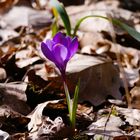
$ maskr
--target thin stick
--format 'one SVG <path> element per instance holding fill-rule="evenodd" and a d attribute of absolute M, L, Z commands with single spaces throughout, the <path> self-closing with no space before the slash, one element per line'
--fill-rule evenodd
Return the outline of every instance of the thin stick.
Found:
<path fill-rule="evenodd" d="M 114 103 L 111 107 L 111 111 L 110 111 L 105 124 L 104 128 L 104 132 L 105 134 L 105 130 L 108 122 L 112 113 L 112 112 L 114 105 Z"/>
<path fill-rule="evenodd" d="M 126 97 L 128 105 L 128 108 L 132 108 L 130 94 L 129 93 L 128 86 L 125 74 L 124 70 L 121 63 L 120 56 L 120 50 L 117 45 L 116 41 L 116 37 L 114 29 L 112 22 L 111 14 L 108 14 L 108 16 L 112 30 L 111 34 L 112 40 L 117 51 L 116 54 L 118 64 L 120 71 L 122 75 L 122 78 L 124 86 Z"/>

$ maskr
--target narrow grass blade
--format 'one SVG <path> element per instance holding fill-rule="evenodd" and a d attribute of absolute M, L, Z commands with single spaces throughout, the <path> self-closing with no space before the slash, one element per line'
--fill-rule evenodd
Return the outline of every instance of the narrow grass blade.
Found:
<path fill-rule="evenodd" d="M 111 20 L 113 24 L 118 26 L 125 30 L 126 31 L 134 38 L 138 41 L 140 41 L 140 33 L 138 32 L 133 28 L 124 23 L 123 23 L 120 21 L 116 19 L 114 19 L 112 18 Z M 110 21 L 110 18 L 102 16 L 94 15 L 88 15 L 90 16 L 86 16 L 80 19 L 77 23 L 74 29 L 73 37 L 74 36 L 75 36 L 79 27 L 82 22 L 88 18 L 92 18 L 90 17 L 94 18 L 92 17 L 96 18 L 94 17 L 98 18 L 96 17 L 100 18 L 105 19 L 109 21 Z"/>
<path fill-rule="evenodd" d="M 52 8 L 53 14 L 55 17 L 54 21 L 53 22 L 51 27 L 52 31 L 52 37 L 54 37 L 54 36 L 58 31 L 58 24 L 57 26 L 58 21 L 58 17 L 59 15 L 56 9 L 57 8 Z"/>
<path fill-rule="evenodd" d="M 63 22 L 65 28 L 67 32 L 67 36 L 68 34 L 70 37 L 71 33 L 71 26 L 70 22 L 69 17 L 63 5 L 59 2 L 57 1 L 59 0 L 51 0 L 50 3 L 55 9 L 56 7 L 56 9 L 58 12 Z"/>
<path fill-rule="evenodd" d="M 71 127 L 75 127 L 76 117 L 76 113 L 78 100 L 79 89 L 80 85 L 80 80 L 79 80 L 77 85 L 76 86 L 73 100 L 72 111 L 72 124 L 73 126 Z"/>
<path fill-rule="evenodd" d="M 72 123 L 71 117 L 72 115 L 71 116 L 72 112 L 72 105 L 69 92 L 68 88 L 65 82 L 62 84 L 64 84 L 64 88 L 66 97 L 67 105 L 68 105 L 68 109 L 70 117 L 70 123 Z"/>
<path fill-rule="evenodd" d="M 52 25 L 51 27 L 52 31 L 52 37 L 54 37 L 54 36 L 58 31 L 57 20 L 55 20 Z"/>
<path fill-rule="evenodd" d="M 138 32 L 133 28 L 124 23 L 123 23 L 120 21 L 116 19 L 112 19 L 112 23 L 117 25 L 124 29 L 126 31 L 134 38 L 138 41 L 140 42 L 140 33 Z"/>

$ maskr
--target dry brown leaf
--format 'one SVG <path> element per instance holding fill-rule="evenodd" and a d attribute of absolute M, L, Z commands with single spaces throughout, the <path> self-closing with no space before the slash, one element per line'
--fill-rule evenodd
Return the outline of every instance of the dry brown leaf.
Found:
<path fill-rule="evenodd" d="M 52 138 L 57 139 L 55 138 L 63 139 L 63 137 L 69 137 L 72 133 L 71 129 L 68 127 L 66 126 L 65 128 L 64 120 L 62 119 L 66 119 L 67 113 L 66 114 L 62 112 L 61 106 L 63 106 L 61 102 L 63 100 L 52 100 L 54 101 L 49 101 L 39 104 L 38 105 L 28 116 L 31 120 L 29 124 L 28 123 L 28 127 L 29 131 L 31 128 L 31 134 L 30 132 L 28 138 L 35 139 L 50 139 Z M 65 117 L 60 117 L 64 115 L 65 114 Z M 49 115 L 54 115 L 53 117 Z M 44 115 L 45 114 L 47 115 Z"/>
<path fill-rule="evenodd" d="M 20 35 L 18 33 L 11 29 L 0 29 L 0 36 L 1 38 L 0 45 L 6 41 L 9 41 L 7 40 L 11 39 L 15 37 L 17 37 Z"/>
<path fill-rule="evenodd" d="M 28 125 L 28 130 L 31 130 L 31 134 L 30 132 L 29 137 L 33 139 L 34 138 L 40 138 L 43 136 L 41 135 L 48 136 L 53 136 L 64 127 L 64 125 L 63 121 L 61 117 L 57 117 L 53 120 L 55 121 L 51 120 L 48 116 L 43 116 L 43 111 L 44 109 L 49 103 L 54 104 L 59 102 L 59 100 L 53 100 L 55 101 L 50 101 L 39 104 L 28 116 L 28 117 L 32 119 L 31 120 L 29 124 Z"/>
<path fill-rule="evenodd" d="M 6 28 L 14 29 L 20 26 L 26 26 L 31 25 L 40 27 L 42 26 L 43 28 L 46 23 L 46 25 L 50 25 L 51 21 L 52 14 L 51 13 L 49 10 L 39 11 L 38 11 L 26 6 L 27 7 L 23 6 L 14 6 L 11 10 L 2 17 L 2 22 L 3 20 L 6 24 Z"/>
<path fill-rule="evenodd" d="M 16 81 L 20 81 L 22 79 L 26 72 L 26 68 L 22 68 L 16 67 L 18 66 L 14 63 L 16 63 L 15 54 L 14 55 L 12 54 L 7 54 L 7 55 L 2 58 L 1 57 L 1 62 L 3 67 L 6 71 L 8 80 L 12 80 L 11 81 L 15 80 Z"/>
<path fill-rule="evenodd" d="M 40 58 L 36 56 L 36 57 L 29 58 L 23 59 L 19 60 L 21 61 L 16 62 L 17 66 L 20 68 L 26 67 L 31 65 L 39 60 L 40 60 Z"/>
<path fill-rule="evenodd" d="M 0 117 L 1 129 L 11 134 L 16 133 L 14 132 L 18 132 L 25 131 L 27 128 L 26 127 L 30 120 L 30 119 L 19 113 L 14 111 L 11 106 L 5 105 L 1 105 L 0 108 Z"/>
<path fill-rule="evenodd" d="M 95 122 L 94 122 L 88 127 L 89 133 L 87 130 L 87 134 L 90 135 L 96 134 L 98 135 L 102 135 L 103 137 L 103 135 L 107 137 L 114 137 L 122 135 L 122 133 L 120 129 L 119 128 L 123 122 L 120 118 L 121 117 L 118 117 L 111 115 L 108 122 L 107 121 L 108 117 L 107 116 L 103 117 L 102 117 Z M 105 127 L 106 121 L 107 123 L 106 129 Z"/>
<path fill-rule="evenodd" d="M 19 1 L 17 0 L 4 0 L 0 1 L 0 13 L 4 13 L 5 12 L 15 4 Z"/>
<path fill-rule="evenodd" d="M 135 109 L 129 109 L 117 107 L 113 108 L 115 109 L 116 115 L 113 115 L 113 111 L 109 117 L 109 111 L 108 114 L 100 114 L 101 110 L 98 111 L 98 117 L 97 121 L 94 122 L 90 125 L 89 126 L 87 131 L 85 131 L 86 134 L 94 137 L 95 138 L 112 139 L 118 138 L 124 136 L 130 138 L 132 137 L 130 136 L 135 136 L 132 138 L 140 138 L 140 130 L 133 126 L 140 126 L 139 120 L 140 118 L 140 111 Z"/>
<path fill-rule="evenodd" d="M 67 74 L 68 84 L 70 84 L 73 88 L 74 89 L 77 83 L 78 79 L 80 79 L 80 86 L 79 101 L 88 101 L 92 103 L 94 105 L 99 105 L 104 102 L 109 95 L 110 95 L 115 98 L 120 99 L 121 97 L 119 90 L 120 84 L 119 74 L 116 67 L 113 65 L 111 61 L 106 59 L 102 57 L 96 57 L 84 55 L 76 54 L 68 64 L 67 69 Z M 74 91 L 71 91 L 73 96 Z"/>
<path fill-rule="evenodd" d="M 7 140 L 9 138 L 9 134 L 7 132 L 0 130 L 0 138 L 3 140 Z"/>
<path fill-rule="evenodd" d="M 131 101 L 132 107 L 136 109 L 140 109 L 140 87 L 138 86 L 136 86 L 130 90 L 131 96 Z"/>
<path fill-rule="evenodd" d="M 140 126 L 140 110 L 138 109 L 132 109 L 126 108 L 116 107 L 116 110 L 119 114 L 124 115 L 125 121 L 129 122 L 130 125 L 135 126 Z M 140 137 L 140 132 L 139 135 Z"/>
<path fill-rule="evenodd" d="M 139 69 L 132 68 L 134 69 L 130 68 L 124 68 L 124 71 L 125 77 L 127 81 L 129 87 L 133 87 L 136 82 L 140 79 L 139 76 Z M 122 77 L 122 72 L 121 74 L 121 79 Z"/>
<path fill-rule="evenodd" d="M 30 112 L 30 108 L 26 103 L 27 100 L 25 92 L 27 85 L 28 84 L 22 83 L 6 83 L 8 84 L 4 83 L 5 84 L 0 83 L 0 91 L 1 99 L 0 103 L 1 105 L 5 105 L 10 106 L 13 110 L 18 112 L 19 113 L 26 115 Z"/>
<path fill-rule="evenodd" d="M 7 76 L 5 69 L 1 68 L 0 69 L 0 81 L 3 80 L 5 80 Z"/>

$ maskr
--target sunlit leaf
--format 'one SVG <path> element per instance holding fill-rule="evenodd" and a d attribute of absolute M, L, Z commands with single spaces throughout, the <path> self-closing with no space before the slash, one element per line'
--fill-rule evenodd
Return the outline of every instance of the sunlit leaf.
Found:
<path fill-rule="evenodd" d="M 60 3 L 56 0 L 51 0 L 50 4 L 55 8 L 56 8 L 56 9 L 58 12 L 64 24 L 65 28 L 67 32 L 67 35 L 71 35 L 71 26 L 70 22 L 69 17 L 63 5 L 61 4 L 63 3 Z"/>
<path fill-rule="evenodd" d="M 52 25 L 52 38 L 58 31 L 57 21 L 54 21 Z"/>
<path fill-rule="evenodd" d="M 51 26 L 52 32 L 52 38 L 58 31 L 58 24 L 57 26 L 58 20 L 58 15 L 59 15 L 56 9 L 57 8 L 52 8 L 53 14 L 55 17 L 54 22 L 52 24 L 52 28 Z"/>

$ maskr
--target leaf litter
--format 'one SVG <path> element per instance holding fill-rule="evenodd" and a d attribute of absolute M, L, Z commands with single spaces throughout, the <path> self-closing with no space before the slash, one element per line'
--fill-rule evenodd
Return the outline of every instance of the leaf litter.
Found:
<path fill-rule="evenodd" d="M 24 6 L 18 1 L 11 1 L 6 0 L 5 2 L 0 2 L 0 11 L 1 15 L 0 28 L 0 97 L 0 138 L 7 139 L 7 137 L 14 140 L 23 139 L 63 139 L 71 137 L 69 128 L 68 113 L 63 86 L 57 69 L 54 65 L 44 58 L 40 51 L 40 42 L 45 38 L 50 36 L 51 25 L 53 21 L 53 17 L 49 6 L 41 3 L 40 7 L 37 3 L 33 2 L 31 8 L 25 1 Z M 139 89 L 140 84 L 139 67 L 140 58 L 139 43 L 131 37 L 125 32 L 115 27 L 116 41 L 116 46 L 111 38 L 112 30 L 108 22 L 96 18 L 85 21 L 81 26 L 78 32 L 79 45 L 79 54 L 73 57 L 72 61 L 68 63 L 67 74 L 68 78 L 67 80 L 71 95 L 73 95 L 74 88 L 79 77 L 81 78 L 80 92 L 76 119 L 77 117 L 77 135 L 72 139 L 96 139 L 100 138 L 117 140 L 122 139 L 129 139 L 140 138 L 139 109 L 140 100 Z M 114 17 L 118 18 L 139 30 L 139 11 L 136 12 L 130 11 L 134 8 L 126 4 L 122 9 L 124 2 L 118 1 L 109 2 L 109 0 L 93 2 L 89 0 L 85 0 L 85 5 L 79 6 L 68 6 L 67 9 L 74 26 L 76 20 L 86 15 L 97 12 L 99 14 L 107 15 L 110 10 Z M 132 109 L 128 108 L 124 90 L 123 75 L 119 69 L 116 53 L 118 53 L 120 57 L 120 62 L 123 68 L 129 91 L 131 94 Z M 39 11 L 35 8 L 44 9 L 44 11 Z M 60 29 L 63 30 L 61 22 L 60 23 Z"/>

